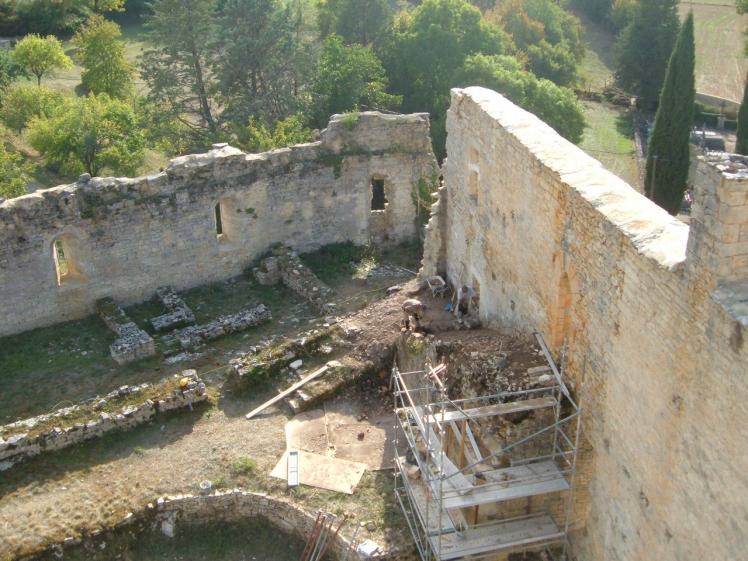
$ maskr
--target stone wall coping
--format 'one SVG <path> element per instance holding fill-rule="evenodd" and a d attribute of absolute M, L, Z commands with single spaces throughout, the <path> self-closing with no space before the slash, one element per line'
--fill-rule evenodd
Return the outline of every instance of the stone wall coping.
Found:
<path fill-rule="evenodd" d="M 672 270 L 685 262 L 689 227 L 647 198 L 617 176 L 605 169 L 601 163 L 564 138 L 536 116 L 518 107 L 500 94 L 482 87 L 470 87 L 465 89 L 452 89 L 453 104 L 458 105 L 466 98 L 470 99 L 518 140 L 544 166 L 573 190 L 578 193 L 613 225 L 626 235 L 641 254 L 656 261 L 661 267 Z"/>

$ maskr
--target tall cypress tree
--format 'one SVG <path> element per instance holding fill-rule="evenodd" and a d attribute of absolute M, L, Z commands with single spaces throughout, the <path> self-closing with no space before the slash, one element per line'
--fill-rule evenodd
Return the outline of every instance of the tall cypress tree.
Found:
<path fill-rule="evenodd" d="M 748 155 L 748 80 L 745 87 L 743 99 L 739 110 L 738 117 L 737 132 L 736 134 L 737 138 L 735 152 L 744 155 Z"/>
<path fill-rule="evenodd" d="M 672 214 L 676 214 L 679 210 L 686 187 L 690 161 L 690 138 L 693 122 L 695 91 L 694 66 L 695 58 L 693 14 L 689 13 L 681 29 L 669 62 L 648 148 L 646 174 L 647 193 L 659 205 Z"/>

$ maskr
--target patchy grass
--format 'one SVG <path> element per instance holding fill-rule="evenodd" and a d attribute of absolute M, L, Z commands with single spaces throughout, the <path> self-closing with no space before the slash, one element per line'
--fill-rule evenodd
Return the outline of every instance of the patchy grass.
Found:
<path fill-rule="evenodd" d="M 635 147 L 633 139 L 633 129 L 630 115 L 625 111 L 615 106 L 605 103 L 585 101 L 584 105 L 587 124 L 580 147 L 592 156 L 602 162 L 605 167 L 633 186 L 638 184 L 638 170 L 635 153 Z"/>
<path fill-rule="evenodd" d="M 591 91 L 601 91 L 613 82 L 613 46 L 615 42 L 615 36 L 607 30 L 587 18 L 581 13 L 576 13 L 582 23 L 582 37 L 586 47 L 585 53 L 579 67 L 580 76 L 582 80 L 582 88 Z"/>
<path fill-rule="evenodd" d="M 186 302 L 193 308 L 198 322 L 207 322 L 222 314 L 233 313 L 262 302 L 270 307 L 275 319 L 267 324 L 223 337 L 200 351 L 205 355 L 194 361 L 165 366 L 160 355 L 124 366 L 117 365 L 109 356 L 109 346 L 115 338 L 98 316 L 93 315 L 83 319 L 34 330 L 11 336 L 0 338 L 0 382 L 4 390 L 0 393 L 0 424 L 49 412 L 110 391 L 122 385 L 155 381 L 187 368 L 197 368 L 202 372 L 225 366 L 230 356 L 267 335 L 293 328 L 292 324 L 279 325 L 278 320 L 288 316 L 301 302 L 295 295 L 283 287 L 264 287 L 246 275 L 221 283 L 206 285 L 181 293 Z M 127 314 L 141 327 L 150 330 L 148 319 L 165 312 L 159 301 L 152 300 L 126 309 Z"/>

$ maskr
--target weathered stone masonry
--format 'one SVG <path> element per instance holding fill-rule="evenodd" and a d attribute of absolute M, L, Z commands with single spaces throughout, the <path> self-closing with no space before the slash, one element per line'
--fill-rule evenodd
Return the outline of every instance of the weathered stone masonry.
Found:
<path fill-rule="evenodd" d="M 443 169 L 444 185 L 427 233 L 423 274 L 446 273 L 453 284 L 470 284 L 480 293 L 480 317 L 488 324 L 541 330 L 564 364 L 584 409 L 584 435 L 593 450 L 581 459 L 583 466 L 572 543 L 575 556 L 583 561 L 727 559 L 744 559 L 748 524 L 748 449 L 745 445 L 748 418 L 748 165 L 737 158 L 701 162 L 696 175 L 696 198 L 690 228 L 665 213 L 539 120 L 489 89 L 454 90 L 448 118 L 448 160 Z"/>
<path fill-rule="evenodd" d="M 355 121 L 335 115 L 317 142 L 250 156 L 230 146 L 218 145 L 208 153 L 177 158 L 161 174 L 138 178 L 94 178 L 0 202 L 0 336 L 83 316 L 93 311 L 96 300 L 109 296 L 123 306 L 152 296 L 157 287 L 169 285 L 179 290 L 237 275 L 272 245 L 280 242 L 300 251 L 309 251 L 334 242 L 350 241 L 361 244 L 371 239 L 395 243 L 416 236 L 414 192 L 420 179 L 430 180 L 437 168 L 430 146 L 427 115 L 387 115 L 362 112 Z M 387 209 L 372 212 L 372 180 L 384 180 Z M 68 265 L 58 270 L 60 248 Z"/>

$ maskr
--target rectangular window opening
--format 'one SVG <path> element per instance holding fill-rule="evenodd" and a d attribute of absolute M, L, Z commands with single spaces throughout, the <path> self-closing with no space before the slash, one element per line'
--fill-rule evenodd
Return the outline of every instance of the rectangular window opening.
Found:
<path fill-rule="evenodd" d="M 222 238 L 224 234 L 223 230 L 223 226 L 221 210 L 221 203 L 216 204 L 214 209 L 215 217 L 216 234 L 219 240 Z"/>
<path fill-rule="evenodd" d="M 385 183 L 384 179 L 372 179 L 372 190 L 371 211 L 378 211 L 385 210 L 388 203 L 385 192 Z"/>

